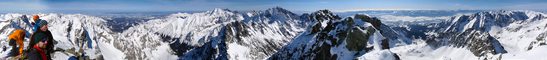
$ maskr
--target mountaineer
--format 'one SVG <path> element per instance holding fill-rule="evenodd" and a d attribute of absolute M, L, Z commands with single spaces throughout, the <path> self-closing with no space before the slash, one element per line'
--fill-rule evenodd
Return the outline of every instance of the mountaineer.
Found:
<path fill-rule="evenodd" d="M 20 58 L 23 53 L 24 43 L 23 44 L 25 36 L 26 34 L 25 35 L 25 30 L 21 29 L 16 29 L 8 36 L 9 44 L 9 45 L 13 47 L 12 48 L 11 52 L 8 55 L 7 57 L 11 57 Z"/>
<path fill-rule="evenodd" d="M 35 25 L 40 28 L 36 31 L 34 32 L 30 39 L 29 44 L 29 51 L 30 51 L 28 55 L 29 59 L 34 60 L 36 59 L 41 60 L 51 60 L 51 56 L 50 56 L 53 51 L 54 46 L 53 45 L 53 38 L 51 33 L 48 29 L 48 25 L 47 27 L 48 22 L 44 20 L 39 20 L 37 25 L 36 23 Z M 40 57 L 40 59 L 37 58 Z"/>

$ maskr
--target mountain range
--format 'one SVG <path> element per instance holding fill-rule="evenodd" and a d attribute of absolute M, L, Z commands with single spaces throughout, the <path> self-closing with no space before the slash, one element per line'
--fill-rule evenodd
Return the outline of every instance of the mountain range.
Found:
<path fill-rule="evenodd" d="M 352 59 L 369 60 L 399 60 L 414 59 L 437 60 L 463 60 L 471 60 L 522 59 L 536 59 L 528 57 L 544 56 L 547 50 L 545 38 L 547 33 L 547 22 L 545 13 L 532 11 L 517 10 L 484 11 L 471 14 L 464 14 L 452 16 L 440 22 L 430 23 L 415 23 L 400 25 L 389 25 L 379 18 L 363 14 L 356 14 L 349 16 L 340 16 L 328 10 L 319 10 L 311 13 L 297 14 L 279 7 L 274 7 L 266 10 L 254 11 L 234 11 L 226 9 L 218 9 L 197 13 L 176 13 L 136 23 L 127 28 L 108 26 L 112 24 L 105 18 L 81 14 L 59 14 L 55 13 L 43 14 L 27 14 L 9 13 L 0 15 L 0 39 L 7 39 L 7 35 L 16 28 L 21 28 L 30 31 L 30 26 L 26 25 L 23 20 L 32 15 L 40 15 L 42 19 L 49 22 L 50 29 L 56 42 L 54 59 L 64 60 L 72 56 L 88 56 L 87 59 L 128 60 L 172 60 L 176 59 L 189 60 L 336 60 L 348 60 Z M 3 49 L 0 49 L 0 56 L 6 56 L 10 50 L 6 40 L 0 42 Z M 83 47 L 79 44 L 85 44 L 91 47 Z M 87 39 L 93 43 L 82 42 Z M 125 30 L 119 31 L 112 31 L 121 28 Z"/>

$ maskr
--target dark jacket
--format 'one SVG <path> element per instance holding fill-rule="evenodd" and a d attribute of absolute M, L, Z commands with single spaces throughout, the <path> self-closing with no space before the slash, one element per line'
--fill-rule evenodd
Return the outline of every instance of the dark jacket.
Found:
<path fill-rule="evenodd" d="M 33 48 L 28 50 L 30 51 L 26 53 L 26 58 L 27 56 L 28 60 L 42 60 L 42 58 L 39 53 L 39 52 L 35 50 Z"/>
<path fill-rule="evenodd" d="M 30 50 L 29 48 L 29 52 L 27 54 L 28 59 L 31 60 L 53 60 L 49 57 L 48 57 L 43 49 L 38 47 L 39 46 L 33 46 Z"/>
<path fill-rule="evenodd" d="M 30 50 L 35 44 L 36 44 L 42 40 L 45 40 L 49 43 L 46 46 L 45 52 L 47 56 L 48 59 L 51 59 L 51 53 L 53 53 L 54 49 L 53 51 L 54 46 L 54 42 L 51 32 L 49 30 L 45 31 L 39 31 L 41 30 L 34 32 L 30 39 L 28 47 L 29 47 Z"/>

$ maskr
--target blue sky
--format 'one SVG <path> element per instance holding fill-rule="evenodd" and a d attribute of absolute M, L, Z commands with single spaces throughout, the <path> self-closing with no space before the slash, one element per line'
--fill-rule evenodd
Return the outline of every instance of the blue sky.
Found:
<path fill-rule="evenodd" d="M 67 10 L 84 11 L 202 11 L 211 10 L 215 8 L 226 8 L 232 10 L 240 10 L 244 11 L 253 10 L 263 10 L 278 6 L 293 11 L 315 11 L 321 9 L 329 9 L 335 11 L 342 11 L 365 10 L 388 9 L 437 9 L 442 10 L 465 9 L 491 9 L 495 10 L 499 9 L 510 10 L 547 10 L 547 0 L 0 0 L 0 11 L 63 11 Z"/>

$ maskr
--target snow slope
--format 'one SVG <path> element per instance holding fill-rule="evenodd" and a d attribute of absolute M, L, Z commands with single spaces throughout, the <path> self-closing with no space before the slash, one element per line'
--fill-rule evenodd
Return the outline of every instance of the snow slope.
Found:
<path fill-rule="evenodd" d="M 154 42 L 158 42 L 158 40 L 162 40 L 164 42 L 169 42 L 169 46 L 173 49 L 180 58 L 185 59 L 264 59 L 273 53 L 282 46 L 292 39 L 292 37 L 300 33 L 307 25 L 299 16 L 287 10 L 277 7 L 276 8 L 272 8 L 263 11 L 241 12 L 232 11 L 225 9 L 217 9 L 201 13 L 194 13 L 190 14 L 186 13 L 181 13 L 173 14 L 162 19 L 155 19 L 130 28 L 122 33 L 121 32 L 122 37 L 126 37 L 126 40 L 140 40 Z M 137 47 L 141 47 L 146 48 L 143 46 L 137 46 L 143 43 L 137 42 L 129 42 L 123 44 L 128 44 L 136 47 L 126 47 L 129 49 Z"/>
<path fill-rule="evenodd" d="M 476 14 L 459 15 L 455 16 L 450 19 L 438 24 L 435 24 L 437 30 L 432 30 L 429 32 L 430 36 L 425 39 L 429 45 L 436 49 L 443 48 L 446 46 L 457 48 L 466 48 L 474 54 L 479 59 L 505 59 L 506 57 L 517 58 L 523 58 L 519 57 L 515 57 L 520 54 L 528 52 L 536 48 L 541 49 L 544 48 L 537 48 L 545 45 L 544 32 L 547 32 L 544 28 L 545 24 L 545 14 L 540 12 L 529 11 L 523 10 L 515 10 L 511 11 L 491 11 L 475 13 Z M 527 53 L 522 55 L 528 55 Z"/>

